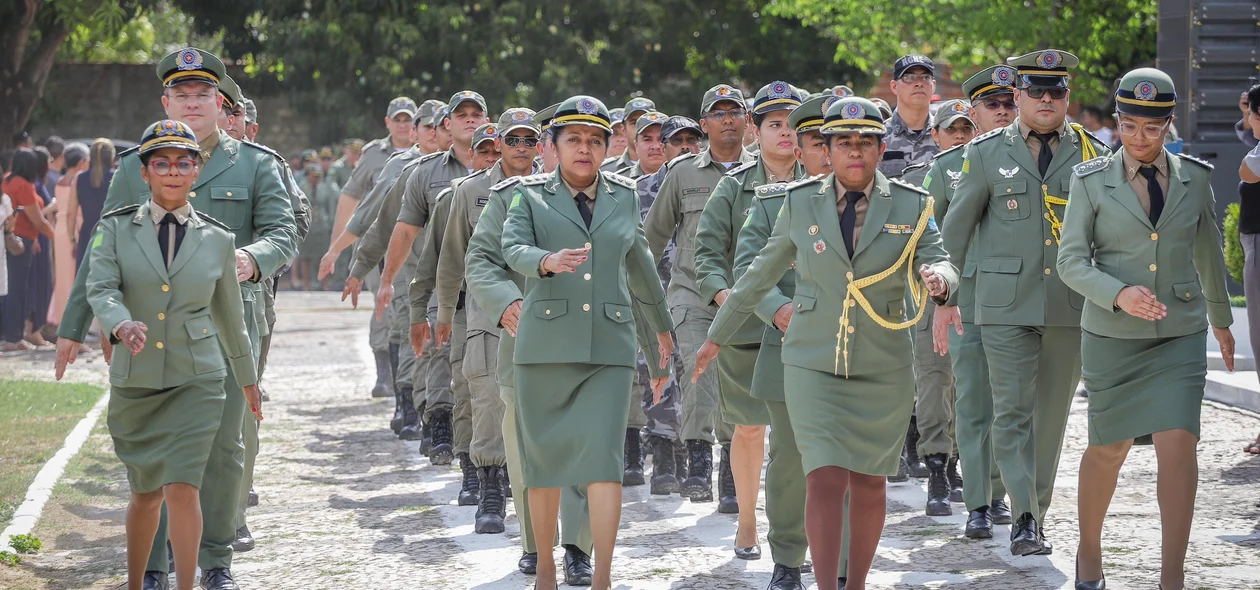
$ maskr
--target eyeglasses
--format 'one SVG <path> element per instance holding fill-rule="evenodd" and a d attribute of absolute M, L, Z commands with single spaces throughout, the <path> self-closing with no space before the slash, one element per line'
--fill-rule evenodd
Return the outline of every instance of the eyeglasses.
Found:
<path fill-rule="evenodd" d="M 934 81 L 934 75 L 925 73 L 921 74 L 916 74 L 908 73 L 902 75 L 899 79 L 900 82 L 908 84 L 921 83 L 925 84 Z"/>
<path fill-rule="evenodd" d="M 1022 89 L 1030 98 L 1036 99 L 1040 99 L 1048 93 L 1052 100 L 1063 100 L 1067 95 L 1068 89 L 1064 88 L 1057 88 L 1037 87 L 1036 86 Z"/>
<path fill-rule="evenodd" d="M 1150 124 L 1140 125 L 1131 121 L 1119 121 L 1117 127 L 1118 132 L 1123 136 L 1128 137 L 1134 137 L 1140 132 L 1145 139 L 1159 139 L 1170 125 L 1171 120 L 1167 120 L 1161 125 Z"/>
<path fill-rule="evenodd" d="M 179 103 L 187 103 L 191 102 L 202 103 L 207 103 L 212 102 L 220 94 L 212 92 L 206 92 L 195 94 L 190 94 L 182 93 L 174 93 L 170 95 L 170 99 Z"/>
<path fill-rule="evenodd" d="M 746 109 L 740 108 L 732 108 L 734 109 L 720 110 L 713 110 L 707 113 L 704 117 L 711 120 L 718 121 L 724 120 L 729 117 L 733 119 L 737 119 L 745 116 Z"/>
<path fill-rule="evenodd" d="M 675 136 L 668 139 L 668 144 L 675 147 L 690 146 L 698 146 L 702 143 L 700 137 L 688 136 Z"/>
<path fill-rule="evenodd" d="M 157 175 L 166 176 L 170 175 L 172 168 L 176 170 L 180 176 L 187 176 L 193 173 L 197 168 L 197 162 L 190 158 L 182 158 L 173 163 L 167 160 L 154 160 L 150 162 L 150 167 Z"/>
<path fill-rule="evenodd" d="M 518 147 L 522 145 L 527 148 L 533 148 L 539 143 L 539 139 L 534 137 L 504 136 L 503 140 L 505 144 L 510 147 Z"/>
<path fill-rule="evenodd" d="M 987 110 L 994 111 L 1002 109 L 1009 110 L 1014 110 L 1017 108 L 1015 102 L 1011 100 L 1006 100 L 988 99 L 981 102 L 982 106 Z"/>

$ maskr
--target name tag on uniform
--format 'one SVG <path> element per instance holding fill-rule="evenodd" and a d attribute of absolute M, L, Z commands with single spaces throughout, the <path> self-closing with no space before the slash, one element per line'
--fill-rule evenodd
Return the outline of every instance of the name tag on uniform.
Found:
<path fill-rule="evenodd" d="M 450 181 L 441 181 L 439 182 L 433 182 L 428 185 L 428 188 L 432 189 L 433 188 L 444 188 L 450 185 Z"/>
<path fill-rule="evenodd" d="M 475 201 L 475 206 L 480 208 L 485 206 L 488 202 L 488 197 L 477 197 Z"/>
<path fill-rule="evenodd" d="M 898 234 L 912 234 L 914 230 L 913 226 L 909 225 L 895 224 L 884 224 L 881 233 Z"/>
<path fill-rule="evenodd" d="M 702 194 L 709 193 L 711 189 L 708 187 L 693 187 L 682 190 L 682 195 L 697 194 Z"/>

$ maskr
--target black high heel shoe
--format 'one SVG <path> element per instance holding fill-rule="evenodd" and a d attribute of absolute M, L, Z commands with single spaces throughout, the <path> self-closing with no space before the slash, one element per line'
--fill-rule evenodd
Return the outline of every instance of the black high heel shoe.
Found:
<path fill-rule="evenodd" d="M 1079 577 L 1079 556 L 1076 560 L 1074 579 L 1075 577 L 1074 588 L 1076 590 L 1106 590 L 1105 572 L 1103 575 L 1102 579 L 1097 581 L 1081 581 Z"/>
<path fill-rule="evenodd" d="M 762 555 L 761 547 L 758 545 L 754 545 L 747 548 L 734 547 L 734 553 L 737 558 L 744 560 L 759 560 Z"/>

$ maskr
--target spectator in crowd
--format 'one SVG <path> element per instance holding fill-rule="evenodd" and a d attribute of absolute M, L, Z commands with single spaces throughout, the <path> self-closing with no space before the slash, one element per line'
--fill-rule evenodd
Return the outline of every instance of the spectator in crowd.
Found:
<path fill-rule="evenodd" d="M 1260 260 L 1256 259 L 1260 251 L 1260 85 L 1255 85 L 1243 94 L 1243 119 L 1235 126 L 1241 140 L 1252 148 L 1239 167 L 1240 185 L 1240 205 L 1238 227 L 1239 237 L 1244 253 L 1244 272 L 1243 283 L 1248 304 L 1246 308 L 1250 341 L 1253 347 L 1260 343 Z M 1249 454 L 1260 454 L 1260 435 L 1256 440 L 1244 448 Z"/>
<path fill-rule="evenodd" d="M 30 148 L 22 148 L 15 151 L 11 161 L 10 170 L 0 184 L 0 191 L 9 196 L 15 209 L 14 233 L 22 242 L 22 252 L 18 254 L 9 253 L 6 248 L 7 284 L 14 286 L 0 303 L 0 351 L 14 351 L 29 350 L 34 347 L 22 337 L 33 308 L 32 291 L 26 287 L 32 282 L 32 269 L 36 255 L 40 250 L 38 237 L 53 237 L 54 229 L 43 217 L 43 201 L 35 188 L 41 176 L 41 156 Z"/>
<path fill-rule="evenodd" d="M 53 187 L 54 205 L 56 215 L 50 219 L 56 230 L 56 236 L 53 242 L 54 294 L 48 319 L 51 324 L 59 324 L 62 312 L 68 299 L 77 267 L 75 248 L 71 238 L 76 229 L 68 225 L 69 217 L 69 207 L 68 196 L 71 191 L 75 177 L 89 166 L 89 149 L 87 145 L 77 142 L 66 145 L 62 157 L 62 168 L 57 171 L 59 179 Z"/>
<path fill-rule="evenodd" d="M 1116 138 L 1113 131 L 1105 125 L 1105 117 L 1101 109 L 1091 106 L 1083 106 L 1080 110 L 1078 118 L 1078 122 L 1088 131 L 1100 140 L 1110 146 L 1116 143 Z"/>
<path fill-rule="evenodd" d="M 91 148 L 89 167 L 85 172 L 78 175 L 73 179 L 66 206 L 67 226 L 71 228 L 77 228 L 77 232 L 71 234 L 71 241 L 75 244 L 76 254 L 76 268 L 81 264 L 90 235 L 100 217 L 108 189 L 113 177 L 116 152 L 114 144 L 108 139 L 100 138 L 95 141 Z"/>
<path fill-rule="evenodd" d="M 42 336 L 41 331 L 46 322 L 53 295 L 53 286 L 52 241 L 55 235 L 55 230 L 53 234 L 38 236 L 39 249 L 34 253 L 29 281 L 25 283 L 28 291 L 29 313 L 25 334 L 25 339 L 39 347 L 50 345 Z M 33 148 L 37 156 L 37 179 L 34 184 L 36 192 L 42 203 L 41 214 L 51 228 L 56 225 L 48 219 L 57 212 L 54 199 L 44 183 L 48 173 L 52 159 L 49 151 L 41 145 Z"/>
<path fill-rule="evenodd" d="M 11 143 L 14 150 L 25 148 L 34 148 L 34 141 L 26 131 L 21 131 L 13 135 Z"/>
<path fill-rule="evenodd" d="M 8 292 L 7 270 L 8 246 L 11 240 L 20 240 L 13 233 L 15 220 L 14 211 L 11 199 L 5 194 L 0 191 L 0 238 L 4 245 L 4 250 L 0 252 L 0 303 Z"/>
<path fill-rule="evenodd" d="M 41 143 L 41 147 L 45 148 L 49 153 L 50 161 L 50 166 L 49 171 L 44 179 L 44 184 L 46 189 L 49 194 L 55 194 L 54 188 L 64 173 L 64 151 L 67 146 L 64 140 L 60 136 L 53 135 L 48 137 Z"/>
<path fill-rule="evenodd" d="M 1254 133 L 1255 123 L 1251 116 L 1251 106 L 1256 103 L 1249 101 L 1250 91 L 1241 93 L 1239 107 L 1242 114 L 1240 121 L 1236 123 L 1235 128 L 1236 133 L 1240 141 L 1251 148 L 1255 148 L 1260 142 Z"/>

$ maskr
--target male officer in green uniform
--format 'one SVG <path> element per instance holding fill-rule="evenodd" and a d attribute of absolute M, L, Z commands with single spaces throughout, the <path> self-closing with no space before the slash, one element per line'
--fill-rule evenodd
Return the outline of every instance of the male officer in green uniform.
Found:
<path fill-rule="evenodd" d="M 296 232 L 292 210 L 281 170 L 281 157 L 260 145 L 235 140 L 218 129 L 216 116 L 223 101 L 216 85 L 227 75 L 218 57 L 196 48 L 184 48 L 161 59 L 156 71 L 165 88 L 162 102 L 169 118 L 186 122 L 197 136 L 202 149 L 203 170 L 189 195 L 199 209 L 231 228 L 237 240 L 237 272 L 242 288 L 247 326 L 257 357 L 260 335 L 258 300 L 261 295 L 261 281 L 275 274 L 295 253 Z M 199 565 L 203 569 L 202 587 L 211 590 L 237 590 L 230 571 L 243 469 L 242 423 L 246 400 L 230 370 L 225 385 L 227 402 L 206 469 L 207 475 L 201 491 L 203 529 Z M 88 256 L 78 274 L 59 329 L 57 368 L 58 376 L 73 358 L 93 316 L 85 300 Z M 105 211 L 146 201 L 150 194 L 140 177 L 137 151 L 124 151 L 105 203 Z M 157 531 L 146 574 L 145 588 L 166 588 L 168 560 L 164 521 Z"/>
<path fill-rule="evenodd" d="M 1052 549 L 1040 528 L 1051 499 L 1068 413 L 1081 374 L 1080 321 L 1083 298 L 1066 287 L 1055 270 L 1061 221 L 1074 164 L 1111 152 L 1079 126 L 1066 123 L 1069 68 L 1078 65 L 1078 58 L 1061 50 L 1049 49 L 1007 59 L 1017 70 L 1016 98 L 1021 111 L 1017 123 L 979 137 L 967 146 L 960 181 L 943 224 L 945 249 L 955 258 L 965 260 L 974 234 L 979 261 L 976 288 L 976 323 L 982 326 L 982 337 L 994 397 L 993 448 L 1017 518 L 1011 530 L 1011 552 L 1015 555 L 1048 554 Z M 957 307 L 940 307 L 946 325 L 961 323 Z M 936 334 L 938 349 L 948 348 L 943 329 Z M 958 296 L 952 293 L 949 304 L 956 305 Z"/>
<path fill-rule="evenodd" d="M 624 109 L 623 125 L 625 130 L 637 129 L 637 120 L 645 114 L 656 110 L 655 104 L 652 100 L 642 97 L 636 97 L 628 101 Z M 624 152 L 619 156 L 609 156 L 601 165 L 600 170 L 606 172 L 614 172 L 628 167 L 636 163 L 639 159 L 633 137 L 631 137 Z"/>
<path fill-rule="evenodd" d="M 672 239 L 677 245 L 677 257 L 668 289 L 669 301 L 684 364 L 688 373 L 694 369 L 696 352 L 704 341 L 714 313 L 701 293 L 696 274 L 696 232 L 700 217 L 713 189 L 728 169 L 754 159 L 743 147 L 744 129 L 747 123 L 744 97 L 738 89 L 726 84 L 720 84 L 707 90 L 702 100 L 702 128 L 710 140 L 708 148 L 697 155 L 688 152 L 669 162 L 666 176 L 644 222 L 644 229 L 652 252 L 658 263 Z M 719 418 L 716 375 L 707 374 L 694 383 L 682 378 L 683 436 L 688 448 L 688 476 L 682 485 L 683 493 L 695 502 L 712 502 L 712 446 L 715 441 L 728 445 L 734 429 Z M 734 498 L 728 498 L 728 505 L 734 504 Z"/>
<path fill-rule="evenodd" d="M 956 445 L 961 461 L 963 487 L 963 500 L 969 510 L 964 532 L 966 538 L 991 539 L 993 524 L 1011 524 L 1010 510 L 1005 500 L 1006 490 L 996 465 L 990 433 L 993 421 L 993 399 L 987 363 L 981 338 L 983 329 L 975 323 L 975 298 L 976 250 L 971 250 L 961 269 L 958 304 L 964 334 L 950 333 L 950 359 L 956 393 L 954 409 Z M 997 65 L 982 70 L 964 82 L 962 89 L 972 106 L 971 115 L 979 133 L 984 134 L 1011 125 L 1018 113 L 1014 100 L 1015 69 L 1006 65 Z M 945 220 L 956 188 L 961 180 L 965 146 L 958 146 L 941 152 L 932 162 L 922 183 L 933 196 L 935 219 Z M 921 353 L 918 349 L 923 343 L 916 339 L 916 363 Z M 915 334 L 921 340 L 927 340 L 926 334 Z"/>

